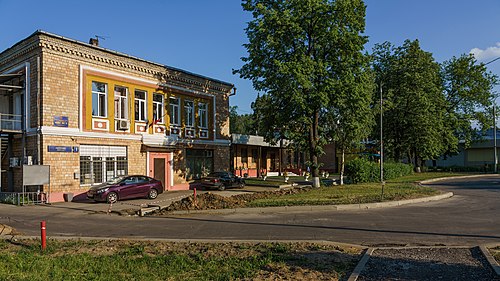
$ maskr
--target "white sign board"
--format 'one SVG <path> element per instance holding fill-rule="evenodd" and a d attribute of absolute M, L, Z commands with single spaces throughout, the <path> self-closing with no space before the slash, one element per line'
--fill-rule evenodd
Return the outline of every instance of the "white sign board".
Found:
<path fill-rule="evenodd" d="M 39 185 L 50 184 L 50 166 L 48 165 L 23 165 L 23 184 L 24 186 L 35 185 Z"/>

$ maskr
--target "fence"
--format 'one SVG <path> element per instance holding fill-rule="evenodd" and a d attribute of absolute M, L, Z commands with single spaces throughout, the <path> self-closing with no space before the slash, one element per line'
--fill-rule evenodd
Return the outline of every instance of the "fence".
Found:
<path fill-rule="evenodd" d="M 19 131 L 22 129 L 22 115 L 18 115 L 10 114 L 0 113 L 0 130 Z"/>
<path fill-rule="evenodd" d="M 43 204 L 47 203 L 47 194 L 44 192 L 26 192 L 22 193 L 14 192 L 0 192 L 0 203 L 12 204 L 15 205 L 28 205 Z"/>

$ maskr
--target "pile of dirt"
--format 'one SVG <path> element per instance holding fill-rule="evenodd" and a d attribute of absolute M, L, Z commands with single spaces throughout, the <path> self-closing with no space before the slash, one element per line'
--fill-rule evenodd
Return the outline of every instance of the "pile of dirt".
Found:
<path fill-rule="evenodd" d="M 255 200 L 268 198 L 273 196 L 277 196 L 301 193 L 310 189 L 308 188 L 295 188 L 291 189 L 281 189 L 274 191 L 270 191 L 235 195 L 230 197 L 225 197 L 209 192 L 197 195 L 195 199 L 192 195 L 179 201 L 173 202 L 170 206 L 155 214 L 162 214 L 174 211 L 201 210 L 220 209 L 226 209 L 247 207 L 247 203 Z"/>

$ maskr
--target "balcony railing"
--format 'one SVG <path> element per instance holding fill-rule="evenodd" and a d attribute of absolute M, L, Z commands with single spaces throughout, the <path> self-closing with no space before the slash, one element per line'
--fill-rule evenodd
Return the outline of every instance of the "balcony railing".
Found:
<path fill-rule="evenodd" d="M 22 129 L 22 115 L 0 113 L 0 131 L 21 131 Z"/>

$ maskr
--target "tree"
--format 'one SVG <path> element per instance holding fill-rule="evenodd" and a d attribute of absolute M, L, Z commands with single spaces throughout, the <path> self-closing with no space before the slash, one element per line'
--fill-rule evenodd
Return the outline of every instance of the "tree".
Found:
<path fill-rule="evenodd" d="M 241 58 L 245 63 L 241 69 L 235 71 L 243 78 L 250 79 L 255 89 L 266 93 L 266 103 L 263 118 L 273 125 L 262 128 L 267 141 L 279 139 L 285 136 L 296 144 L 303 144 L 308 151 L 315 186 L 319 186 L 319 168 L 318 157 L 322 152 L 323 145 L 331 138 L 327 112 L 336 110 L 330 106 L 339 106 L 348 99 L 338 98 L 340 87 L 357 83 L 356 79 L 352 79 L 353 69 L 359 68 L 365 60 L 362 51 L 367 38 L 361 35 L 365 27 L 365 6 L 362 0 L 245 0 L 242 5 L 245 10 L 252 13 L 254 19 L 249 22 L 246 31 L 249 41 L 245 46 L 248 52 L 248 57 Z"/>
<path fill-rule="evenodd" d="M 388 128 L 384 133 L 385 154 L 397 160 L 404 156 L 413 163 L 415 167 L 420 167 L 422 159 L 433 159 L 442 154 L 453 140 L 449 135 L 442 133 L 446 132 L 445 115 L 445 100 L 443 94 L 442 82 L 440 74 L 440 66 L 434 59 L 431 53 L 426 52 L 421 49 L 418 40 L 412 41 L 406 40 L 402 46 L 394 47 L 389 43 L 376 45 L 374 52 L 374 69 L 377 74 L 377 80 L 383 91 L 386 100 L 384 108 L 384 128 Z"/>
<path fill-rule="evenodd" d="M 236 106 L 230 106 L 230 133 L 233 134 L 238 134 L 251 135 L 255 134 L 255 130 L 254 129 L 255 125 L 253 120 L 253 116 L 250 114 L 245 114 L 239 115 L 237 112 L 238 107 Z"/>
<path fill-rule="evenodd" d="M 449 131 L 453 133 L 459 139 L 464 140 L 467 146 L 474 140 L 480 139 L 481 135 L 479 132 L 493 125 L 493 118 L 489 114 L 488 109 L 491 105 L 494 99 L 493 88 L 498 82 L 498 77 L 487 70 L 484 64 L 478 64 L 476 60 L 472 54 L 463 55 L 457 58 L 455 57 L 443 63 L 441 67 L 443 82 L 444 92 L 447 105 L 446 110 L 448 121 Z M 446 154 L 452 154 L 458 150 L 458 142 L 454 142 L 448 149 Z M 471 126 L 474 120 L 476 127 Z"/>
<path fill-rule="evenodd" d="M 378 86 L 378 91 L 382 88 L 384 95 L 384 128 L 390 128 L 384 131 L 385 154 L 397 161 L 405 157 L 417 167 L 421 165 L 422 160 L 435 159 L 440 156 L 450 155 L 457 152 L 459 140 L 465 140 L 467 144 L 480 136 L 477 129 L 488 128 L 493 122 L 488 110 L 494 97 L 492 90 L 497 81 L 497 77 L 486 70 L 485 64 L 478 64 L 472 55 L 463 55 L 458 58 L 454 57 L 440 65 L 434 60 L 431 54 L 420 49 L 418 40 L 413 41 L 407 40 L 401 47 L 395 47 L 387 42 L 375 46 L 373 54 L 373 68 Z"/>

